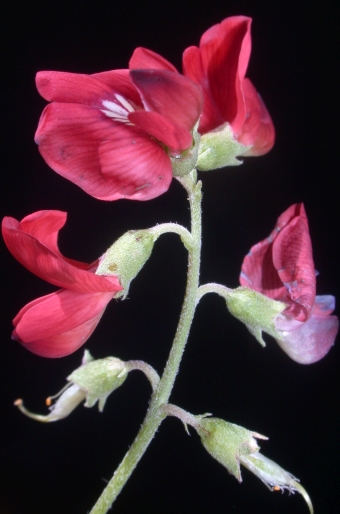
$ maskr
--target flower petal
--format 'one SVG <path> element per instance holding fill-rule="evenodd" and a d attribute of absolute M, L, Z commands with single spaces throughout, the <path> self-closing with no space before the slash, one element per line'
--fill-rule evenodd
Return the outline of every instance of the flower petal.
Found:
<path fill-rule="evenodd" d="M 75 351 L 89 338 L 99 321 L 108 303 L 112 298 L 112 293 L 79 294 L 72 291 L 61 290 L 49 295 L 39 298 L 28 304 L 20 311 L 13 321 L 15 327 L 13 338 L 21 343 L 29 350 L 39 355 L 52 358 L 65 356 Z"/>
<path fill-rule="evenodd" d="M 48 228 L 55 223 L 61 222 L 62 216 L 57 215 L 53 221 L 53 216 L 46 215 L 41 218 L 34 219 L 34 215 L 23 219 L 23 228 L 18 221 L 9 217 L 4 218 L 2 225 L 2 232 L 4 240 L 9 250 L 16 259 L 29 270 L 41 278 L 57 286 L 84 293 L 97 292 L 106 292 L 114 293 L 122 290 L 117 277 L 113 276 L 108 277 L 96 275 L 92 272 L 79 268 L 65 260 L 58 250 L 54 251 L 56 243 L 56 234 L 51 236 L 53 250 L 48 247 L 42 242 L 32 235 L 22 230 L 26 227 L 43 238 L 47 235 L 43 229 L 37 229 L 35 225 L 46 221 Z M 85 264 L 81 267 L 85 268 L 90 266 Z"/>
<path fill-rule="evenodd" d="M 97 105 L 98 99 L 108 95 L 112 95 L 112 88 L 99 80 L 94 76 L 83 74 L 49 71 L 42 71 L 37 73 L 36 78 L 36 86 L 39 92 L 46 100 L 51 101 L 86 104 L 87 105 Z"/>
<path fill-rule="evenodd" d="M 245 98 L 246 112 L 245 120 L 239 132 L 235 136 L 239 142 L 246 146 L 251 146 L 251 149 L 243 154 L 245 156 L 258 156 L 268 153 L 273 146 L 275 139 L 275 131 L 274 126 L 268 111 L 262 99 L 249 79 L 244 79 L 242 86 L 243 93 Z"/>
<path fill-rule="evenodd" d="M 129 69 L 159 69 L 166 70 L 178 73 L 175 67 L 168 61 L 160 55 L 153 51 L 142 47 L 137 47 L 134 51 L 129 63 Z"/>
<path fill-rule="evenodd" d="M 339 328 L 339 322 L 337 316 L 321 316 L 313 314 L 307 321 L 303 322 L 295 320 L 289 316 L 279 315 L 275 323 L 276 329 L 282 333 L 282 338 L 276 339 L 281 348 L 295 361 L 302 364 L 311 364 L 320 360 L 325 356 L 333 345 Z"/>
<path fill-rule="evenodd" d="M 200 87 L 189 79 L 179 74 L 166 70 L 155 70 L 144 69 L 140 70 L 132 70 L 130 73 L 131 79 L 140 93 L 144 106 L 147 111 L 153 111 L 163 115 L 173 123 L 189 131 L 192 130 L 200 115 L 203 104 L 203 99 Z"/>
<path fill-rule="evenodd" d="M 200 85 L 202 89 L 204 98 L 203 109 L 200 119 L 199 128 L 199 133 L 204 134 L 222 125 L 225 121 L 218 107 L 211 94 L 208 81 L 207 81 L 203 67 L 200 49 L 194 46 L 193 46 L 186 49 L 183 54 L 183 67 L 184 75 L 188 77 L 196 83 Z"/>
<path fill-rule="evenodd" d="M 47 106 L 42 115 L 36 134 L 36 139 L 41 153 L 49 166 L 62 176 L 70 180 L 92 196 L 104 200 L 116 200 L 122 198 L 141 200 L 148 200 L 160 195 L 168 189 L 172 179 L 172 172 L 170 160 L 160 145 L 141 129 L 113 120 L 97 109 L 84 105 L 55 103 Z"/>
<path fill-rule="evenodd" d="M 191 147 L 193 139 L 190 132 L 177 125 L 175 125 L 164 116 L 156 112 L 150 112 L 139 110 L 140 111 L 135 111 L 129 114 L 129 120 L 154 137 L 168 147 L 174 156 Z"/>
<path fill-rule="evenodd" d="M 312 254 L 312 247 L 309 232 L 307 218 L 302 203 L 299 206 L 299 215 L 294 217 L 278 232 L 277 236 L 273 242 L 273 263 L 278 273 L 280 279 L 287 289 L 290 299 L 295 303 L 285 312 L 292 315 L 300 321 L 306 321 L 310 315 L 315 301 L 316 289 L 316 281 L 314 264 Z"/>
<path fill-rule="evenodd" d="M 200 47 L 203 69 L 208 80 L 210 89 L 212 96 L 224 119 L 230 123 L 235 133 L 239 131 L 245 121 L 246 113 L 245 103 L 242 90 L 242 83 L 247 69 L 251 48 L 251 39 L 250 34 L 251 18 L 240 16 L 235 16 L 224 19 L 220 24 L 215 25 L 206 31 L 203 35 L 200 42 Z"/>

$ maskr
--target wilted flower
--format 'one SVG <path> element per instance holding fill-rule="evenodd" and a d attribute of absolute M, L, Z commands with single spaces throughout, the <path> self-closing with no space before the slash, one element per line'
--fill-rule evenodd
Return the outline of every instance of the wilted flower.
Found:
<path fill-rule="evenodd" d="M 104 200 L 116 200 L 122 198 L 138 200 L 149 200 L 167 191 L 173 177 L 171 157 L 179 158 L 194 145 L 192 132 L 201 112 L 203 100 L 200 88 L 188 78 L 168 70 L 152 69 L 116 70 L 89 75 L 49 71 L 38 72 L 36 80 L 37 88 L 41 95 L 50 102 L 41 116 L 35 138 L 43 157 L 51 168 L 96 198 Z"/>
<path fill-rule="evenodd" d="M 99 411 L 102 412 L 108 397 L 114 390 L 121 386 L 127 377 L 128 369 L 124 362 L 117 358 L 113 357 L 109 357 L 102 359 L 95 360 L 86 349 L 82 361 L 82 365 L 74 371 L 67 377 L 68 383 L 60 392 L 53 396 L 47 398 L 46 403 L 49 407 L 50 413 L 46 415 L 41 415 L 33 413 L 25 408 L 21 399 L 16 400 L 14 404 L 27 416 L 38 421 L 45 422 L 50 422 L 57 421 L 66 417 L 85 399 L 85 407 L 92 407 L 98 402 Z M 57 399 L 55 403 L 51 405 L 52 401 Z"/>
<path fill-rule="evenodd" d="M 287 307 L 273 319 L 276 332 L 275 338 L 283 350 L 294 360 L 303 364 L 309 364 L 317 361 L 325 356 L 334 342 L 338 329 L 338 318 L 331 315 L 335 306 L 334 296 L 316 296 L 316 274 L 313 261 L 311 243 L 306 215 L 303 204 L 295 204 L 290 207 L 278 218 L 276 226 L 268 238 L 253 246 L 243 262 L 240 278 L 241 285 L 259 292 L 271 299 L 285 303 Z"/>
<path fill-rule="evenodd" d="M 10 217 L 4 217 L 2 224 L 2 234 L 8 248 L 15 258 L 29 270 L 41 278 L 62 289 L 33 301 L 22 308 L 13 321 L 15 327 L 12 337 L 34 353 L 44 357 L 61 357 L 72 353 L 85 343 L 96 327 L 109 301 L 123 289 L 116 275 L 100 276 L 95 274 L 99 260 L 89 264 L 69 259 L 60 254 L 57 242 L 58 233 L 66 221 L 66 212 L 51 210 L 49 211 L 39 211 L 26 217 L 20 222 Z"/>

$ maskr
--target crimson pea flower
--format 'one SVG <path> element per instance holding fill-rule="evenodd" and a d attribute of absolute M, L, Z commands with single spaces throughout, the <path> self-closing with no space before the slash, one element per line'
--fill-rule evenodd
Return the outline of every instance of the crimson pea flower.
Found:
<path fill-rule="evenodd" d="M 149 69 L 135 70 L 116 70 L 89 75 L 50 71 L 42 71 L 37 74 L 36 83 L 39 93 L 50 102 L 42 113 L 35 137 L 41 154 L 51 168 L 80 187 L 93 197 L 104 200 L 116 200 L 122 198 L 138 200 L 149 200 L 167 191 L 173 177 L 170 157 L 178 157 L 193 145 L 192 130 L 198 119 L 202 109 L 203 99 L 200 87 L 189 79 L 170 70 Z"/>
<path fill-rule="evenodd" d="M 186 49 L 183 55 L 183 70 L 185 75 L 201 86 L 204 94 L 204 106 L 198 130 L 202 135 L 223 126 L 227 121 L 230 125 L 235 137 L 239 143 L 251 147 L 242 155 L 249 156 L 258 156 L 266 153 L 273 147 L 275 136 L 274 127 L 270 116 L 261 98 L 250 80 L 245 77 L 251 50 L 251 37 L 250 32 L 251 18 L 240 16 L 225 18 L 220 24 L 214 25 L 202 35 L 199 47 L 193 46 Z"/>
<path fill-rule="evenodd" d="M 34 300 L 21 309 L 13 321 L 15 328 L 11 337 L 32 352 L 43 357 L 62 357 L 74 352 L 85 343 L 96 327 L 108 303 L 122 288 L 116 276 L 101 276 L 94 274 L 99 261 L 89 264 L 69 259 L 61 255 L 57 245 L 58 232 L 65 225 L 67 214 L 53 209 L 34 213 L 26 217 L 20 222 L 10 217 L 4 217 L 2 224 L 2 232 L 5 243 L 14 257 L 30 271 L 41 278 L 63 289 Z"/>
<path fill-rule="evenodd" d="M 272 299 L 284 302 L 288 307 L 274 320 L 275 328 L 280 337 L 276 339 L 281 348 L 294 360 L 300 363 L 309 364 L 318 361 L 326 355 L 333 344 L 338 330 L 338 318 L 331 314 L 335 307 L 335 298 L 329 295 L 316 296 L 316 273 L 314 267 L 311 242 L 309 233 L 308 222 L 303 204 L 295 204 L 290 207 L 278 218 L 276 226 L 268 238 L 253 246 L 243 262 L 240 278 L 241 285 L 255 290 Z"/>

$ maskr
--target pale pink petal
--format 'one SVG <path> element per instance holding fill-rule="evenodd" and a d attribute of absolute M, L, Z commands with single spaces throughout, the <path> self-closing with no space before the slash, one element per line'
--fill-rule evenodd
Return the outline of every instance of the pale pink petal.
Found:
<path fill-rule="evenodd" d="M 160 55 L 148 49 L 141 47 L 137 47 L 134 51 L 129 63 L 129 69 L 161 69 L 170 71 L 177 72 L 176 68 L 168 61 Z"/>
<path fill-rule="evenodd" d="M 333 345 L 338 331 L 339 323 L 337 316 L 319 316 L 313 314 L 307 321 L 303 322 L 298 321 L 288 316 L 280 315 L 275 322 L 276 329 L 283 334 L 277 341 L 281 348 L 295 361 L 302 364 L 311 364 L 320 360 L 325 356 Z"/>
<path fill-rule="evenodd" d="M 40 151 L 49 166 L 64 177 L 70 180 L 92 196 L 104 200 L 116 200 L 122 198 L 141 200 L 147 200 L 158 196 L 167 190 L 172 180 L 172 170 L 170 160 L 161 146 L 142 130 L 137 127 L 113 120 L 97 109 L 82 105 L 57 103 L 46 106 L 35 137 Z"/>
<path fill-rule="evenodd" d="M 13 321 L 15 328 L 12 337 L 33 352 L 46 357 L 60 357 L 73 352 L 85 342 L 92 333 L 108 303 L 112 298 L 112 293 L 80 294 L 65 290 L 61 290 L 44 297 L 39 298 L 25 306 L 18 314 Z"/>
<path fill-rule="evenodd" d="M 165 70 L 132 70 L 130 73 L 131 79 L 140 93 L 144 105 L 146 110 L 156 112 L 163 115 L 173 123 L 189 131 L 192 130 L 200 115 L 203 104 L 203 99 L 200 87 L 189 79 L 177 73 Z"/>
<path fill-rule="evenodd" d="M 176 155 L 191 147 L 192 143 L 192 136 L 190 132 L 177 125 L 174 124 L 164 116 L 156 112 L 150 112 L 139 110 L 141 111 L 135 111 L 129 114 L 129 120 L 136 125 L 160 141 L 167 147 L 168 147 L 172 155 Z"/>

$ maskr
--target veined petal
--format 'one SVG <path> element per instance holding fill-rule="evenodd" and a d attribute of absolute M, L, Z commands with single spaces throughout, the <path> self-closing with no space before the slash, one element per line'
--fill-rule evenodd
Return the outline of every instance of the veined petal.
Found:
<path fill-rule="evenodd" d="M 45 357 L 60 357 L 72 353 L 86 341 L 98 323 L 108 303 L 112 298 L 112 293 L 79 294 L 71 291 L 61 290 L 44 297 L 39 298 L 28 304 L 21 310 L 13 321 L 14 326 L 13 339 L 17 340 L 32 352 Z"/>
<path fill-rule="evenodd" d="M 129 73 L 129 69 L 124 69 L 120 70 L 114 70 L 92 74 L 91 77 L 93 77 L 99 81 L 102 82 L 111 89 L 111 92 L 117 94 L 117 93 L 130 101 L 134 102 L 138 106 L 142 107 L 140 96 L 134 85 L 132 84 Z"/>
<path fill-rule="evenodd" d="M 175 155 L 189 148 L 192 144 L 192 134 L 178 125 L 174 125 L 171 121 L 162 115 L 156 112 L 149 112 L 139 110 L 141 111 L 135 111 L 129 114 L 129 120 L 136 125 L 163 143 Z"/>
<path fill-rule="evenodd" d="M 153 111 L 163 115 L 173 123 L 189 131 L 192 130 L 200 115 L 203 104 L 203 99 L 200 87 L 189 79 L 179 74 L 166 70 L 155 70 L 144 69 L 140 70 L 132 70 L 130 73 L 131 79 L 140 93 L 144 106 L 147 111 Z"/>
<path fill-rule="evenodd" d="M 132 56 L 129 62 L 129 69 L 159 69 L 166 70 L 178 73 L 175 67 L 167 60 L 160 55 L 153 51 L 142 47 L 137 47 L 134 51 Z"/>
<path fill-rule="evenodd" d="M 312 254 L 312 247 L 309 232 L 307 219 L 302 206 L 301 214 L 291 219 L 288 224 L 281 229 L 273 243 L 273 263 L 278 273 L 280 279 L 287 289 L 290 299 L 294 302 L 286 313 L 292 315 L 300 321 L 306 321 L 310 315 L 315 301 L 316 289 L 316 281 L 314 264 Z"/>
<path fill-rule="evenodd" d="M 170 160 L 160 145 L 141 129 L 112 119 L 99 110 L 84 105 L 55 103 L 47 106 L 40 121 L 36 136 L 40 151 L 47 163 L 58 173 L 71 181 L 96 198 L 104 200 L 116 200 L 122 198 L 141 200 L 148 200 L 160 195 L 168 189 L 172 178 L 172 172 Z"/>
<path fill-rule="evenodd" d="M 113 276 L 108 277 L 95 275 L 95 274 L 85 269 L 81 269 L 71 264 L 57 251 L 52 250 L 42 242 L 29 233 L 26 233 L 17 221 L 12 218 L 7 217 L 3 219 L 2 227 L 2 231 L 5 242 L 12 255 L 23 265 L 30 271 L 45 280 L 59 287 L 64 287 L 73 291 L 77 291 L 81 293 L 100 292 L 106 292 L 114 293 L 122 290 L 117 277 Z M 32 218 L 28 223 L 32 227 Z M 44 231 L 40 230 L 40 234 Z"/>

